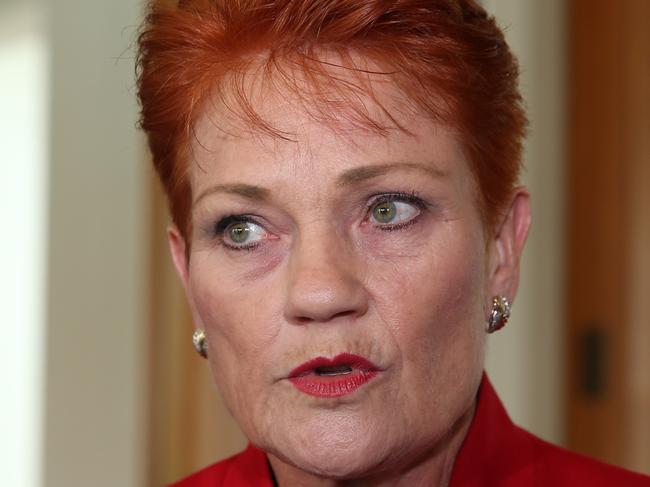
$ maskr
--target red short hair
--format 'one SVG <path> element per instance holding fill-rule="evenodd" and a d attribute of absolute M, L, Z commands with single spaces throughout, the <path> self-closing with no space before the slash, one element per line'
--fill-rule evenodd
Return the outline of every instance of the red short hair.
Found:
<path fill-rule="evenodd" d="M 302 69 L 315 86 L 347 92 L 353 99 L 355 90 L 364 90 L 364 84 L 347 86 L 331 72 L 331 67 L 315 59 L 317 50 L 332 50 L 352 65 L 351 54 L 361 54 L 386 70 L 380 75 L 391 76 L 413 105 L 435 119 L 448 123 L 459 133 L 479 188 L 479 204 L 486 223 L 491 226 L 497 222 L 518 181 L 523 139 L 527 122 L 518 88 L 518 65 L 494 19 L 472 0 L 181 0 L 177 7 L 165 6 L 156 1 L 150 5 L 138 42 L 138 93 L 141 106 L 141 126 L 146 133 L 154 164 L 168 196 L 173 219 L 187 242 L 191 233 L 191 189 L 186 173 L 190 156 L 188 151 L 194 124 L 212 93 L 234 96 L 243 117 L 256 128 L 283 137 L 259 116 L 236 79 L 255 61 L 262 62 L 266 74 L 283 61 Z M 383 133 L 388 128 L 367 115 L 360 104 L 351 104 L 352 120 Z M 318 106 L 331 108 L 331 102 L 324 98 L 315 100 Z M 310 96 L 318 98 L 318 88 Z"/>

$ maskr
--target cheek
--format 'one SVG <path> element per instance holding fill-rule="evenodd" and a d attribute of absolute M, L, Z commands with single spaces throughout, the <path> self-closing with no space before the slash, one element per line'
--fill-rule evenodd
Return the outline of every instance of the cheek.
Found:
<path fill-rule="evenodd" d="M 441 404 L 440 408 L 429 408 L 429 414 L 444 414 L 443 410 L 455 402 L 461 403 L 466 390 L 470 390 L 482 368 L 484 336 L 483 329 L 483 305 L 486 276 L 482 240 L 473 238 L 473 233 L 455 230 L 437 238 L 427 250 L 391 266 L 384 266 L 375 287 L 378 291 L 377 300 L 384 318 L 390 325 L 391 333 L 401 359 L 401 376 L 403 384 L 409 384 L 409 390 L 415 391 L 409 400 L 413 408 L 418 408 L 418 400 L 449 397 L 449 404 Z"/>
<path fill-rule="evenodd" d="M 268 416 L 281 415 L 276 408 L 269 373 L 276 342 L 281 326 L 276 312 L 280 297 L 272 293 L 277 291 L 277 286 L 264 285 L 257 281 L 242 281 L 236 278 L 226 282 L 223 277 L 226 273 L 213 271 L 216 267 L 197 260 L 196 270 L 191 278 L 192 294 L 197 315 L 205 329 L 209 345 L 208 356 L 214 382 L 219 390 L 226 406 L 239 426 L 249 439 L 260 441 L 260 432 L 269 432 L 273 425 Z M 238 285 L 239 282 L 247 282 L 246 286 Z"/>
<path fill-rule="evenodd" d="M 219 272 L 216 266 L 205 260 L 197 259 L 190 280 L 192 297 L 198 318 L 205 329 L 209 345 L 209 358 L 214 378 L 227 403 L 239 402 L 238 396 L 245 392 L 248 384 L 253 385 L 262 380 L 263 368 L 259 367 L 260 361 L 279 332 L 280 324 L 273 319 L 272 304 L 278 302 L 278 298 L 272 295 L 273 287 L 264 287 L 264 293 L 258 285 L 252 290 L 250 285 L 244 286 L 238 284 L 239 280 L 234 277 L 230 280 L 223 277 L 228 273 Z"/>
<path fill-rule="evenodd" d="M 382 265 L 376 274 L 374 287 L 377 291 L 376 296 L 385 312 L 392 316 L 393 329 L 402 339 L 424 341 L 428 338 L 450 337 L 462 332 L 464 327 L 471 321 L 479 327 L 482 314 L 486 276 L 484 270 L 484 251 L 469 234 L 466 238 L 456 235 L 450 231 L 418 253 Z"/>
<path fill-rule="evenodd" d="M 485 336 L 482 325 L 483 306 L 484 254 L 471 240 L 460 239 L 435 247 L 442 250 L 427 252 L 400 269 L 394 269 L 392 283 L 394 296 L 391 320 L 393 337 L 401 358 L 399 375 L 401 384 L 396 401 L 403 407 L 405 428 L 423 441 L 428 437 L 440 437 L 470 406 L 482 371 Z M 431 424 L 430 430 L 422 427 Z"/>
<path fill-rule="evenodd" d="M 227 345 L 244 353 L 248 351 L 254 352 L 258 349 L 262 349 L 269 335 L 277 333 L 276 327 L 266 314 L 262 317 L 262 312 L 269 309 L 269 304 L 273 302 L 272 288 L 256 285 L 254 280 L 246 279 L 232 272 L 226 272 L 210 258 L 196 258 L 190 276 L 190 288 L 196 311 L 208 335 L 214 339 L 216 346 Z"/>

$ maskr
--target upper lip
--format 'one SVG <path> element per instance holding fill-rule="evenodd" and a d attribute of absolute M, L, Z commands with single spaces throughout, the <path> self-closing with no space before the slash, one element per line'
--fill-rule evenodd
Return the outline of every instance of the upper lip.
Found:
<path fill-rule="evenodd" d="M 347 365 L 354 370 L 371 371 L 377 371 L 382 370 L 369 360 L 359 355 L 348 353 L 342 353 L 331 358 L 324 357 L 320 356 L 307 361 L 292 370 L 287 378 L 293 378 L 298 377 L 312 373 L 316 369 L 320 367 Z"/>

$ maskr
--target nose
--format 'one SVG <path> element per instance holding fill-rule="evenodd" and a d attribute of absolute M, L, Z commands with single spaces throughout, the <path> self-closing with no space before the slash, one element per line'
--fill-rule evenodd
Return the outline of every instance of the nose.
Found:
<path fill-rule="evenodd" d="M 340 237 L 332 236 L 323 238 L 302 239 L 297 241 L 290 258 L 288 268 L 288 285 L 285 309 L 285 318 L 290 324 L 306 324 L 316 322 L 325 323 L 340 318 L 354 319 L 366 313 L 368 306 L 368 297 L 353 254 Z"/>

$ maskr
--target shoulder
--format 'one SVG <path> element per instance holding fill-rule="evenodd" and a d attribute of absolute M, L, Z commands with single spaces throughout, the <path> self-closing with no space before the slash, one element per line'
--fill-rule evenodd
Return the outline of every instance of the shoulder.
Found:
<path fill-rule="evenodd" d="M 235 456 L 213 464 L 200 470 L 181 480 L 170 485 L 169 487 L 206 487 L 219 486 L 223 484 L 224 478 L 230 468 L 235 458 Z"/>
<path fill-rule="evenodd" d="M 484 376 L 478 394 L 478 400 L 474 418 L 464 442 L 457 457 L 452 474 L 451 487 L 476 487 L 495 486 L 504 487 L 543 486 L 566 487 L 577 485 L 588 485 L 592 487 L 618 486 L 635 487 L 650 487 L 650 478 L 607 465 L 557 446 L 543 440 L 517 426 L 511 421 L 488 379 Z"/>
<path fill-rule="evenodd" d="M 601 486 L 624 485 L 630 487 L 650 487 L 650 477 L 635 473 L 613 466 L 605 464 L 580 454 L 565 449 L 547 442 L 516 426 L 515 434 L 523 448 L 529 452 L 530 456 L 527 464 L 530 476 L 538 482 L 542 479 L 546 485 L 563 486 L 576 485 L 580 483 L 592 486 Z"/>
<path fill-rule="evenodd" d="M 272 487 L 273 483 L 269 467 L 264 453 L 250 444 L 245 451 L 209 466 L 169 486 L 172 487 L 218 487 L 222 486 L 235 487 Z"/>

